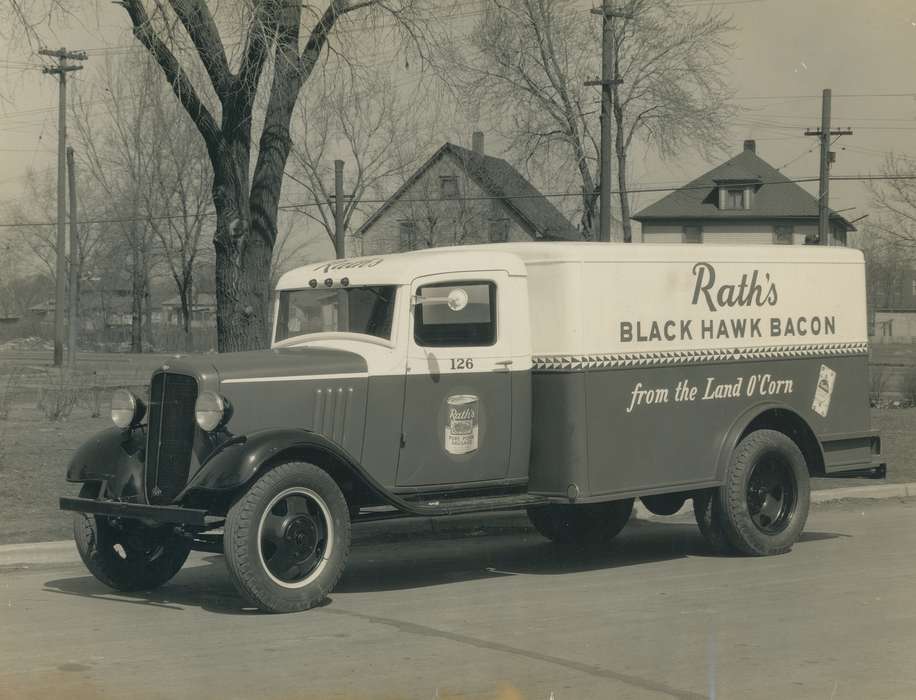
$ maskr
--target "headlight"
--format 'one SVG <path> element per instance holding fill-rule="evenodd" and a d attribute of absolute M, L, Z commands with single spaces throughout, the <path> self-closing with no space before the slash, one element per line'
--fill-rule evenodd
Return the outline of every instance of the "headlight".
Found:
<path fill-rule="evenodd" d="M 225 425 L 231 416 L 231 406 L 227 400 L 216 393 L 207 391 L 200 394 L 195 405 L 195 417 L 198 424 L 203 431 L 211 432 Z"/>
<path fill-rule="evenodd" d="M 145 404 L 138 398 L 129 391 L 120 389 L 113 393 L 111 401 L 111 417 L 114 424 L 120 428 L 136 427 L 144 417 L 146 410 Z"/>

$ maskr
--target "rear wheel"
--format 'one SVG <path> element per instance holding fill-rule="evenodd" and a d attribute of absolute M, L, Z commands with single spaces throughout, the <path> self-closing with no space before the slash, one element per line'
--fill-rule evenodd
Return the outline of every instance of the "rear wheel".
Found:
<path fill-rule="evenodd" d="M 170 528 L 151 528 L 125 520 L 123 526 L 115 526 L 110 518 L 80 513 L 75 513 L 73 522 L 74 536 L 77 549 L 86 567 L 100 582 L 113 589 L 124 591 L 150 590 L 161 586 L 178 573 L 189 555 L 190 547 L 188 542 L 174 533 Z M 84 484 L 80 492 L 81 498 L 95 498 L 98 493 L 98 486 L 94 484 Z"/>
<path fill-rule="evenodd" d="M 744 554 L 759 556 L 786 553 L 797 540 L 805 525 L 809 509 L 810 487 L 808 468 L 803 455 L 797 445 L 785 434 L 771 430 L 757 430 L 744 437 L 736 448 L 729 465 L 724 485 L 718 490 L 717 501 L 722 526 L 731 544 Z"/>
<path fill-rule="evenodd" d="M 539 533 L 551 540 L 560 544 L 574 544 L 591 545 L 607 543 L 621 531 L 628 521 L 632 511 L 634 498 L 617 501 L 593 504 L 554 504 L 532 507 L 527 510 L 530 520 Z"/>
<path fill-rule="evenodd" d="M 693 508 L 696 521 L 701 533 L 716 554 L 735 554 L 736 550 L 729 540 L 722 523 L 721 515 L 718 507 L 717 498 L 718 489 L 710 489 L 697 494 L 693 498 Z"/>
<path fill-rule="evenodd" d="M 292 462 L 276 467 L 257 480 L 230 508 L 225 524 L 224 549 L 229 572 L 240 593 L 255 606 L 269 612 L 294 612 L 308 609 L 322 602 L 334 587 L 342 573 L 350 549 L 350 520 L 347 502 L 333 479 L 323 470 L 311 464 Z"/>

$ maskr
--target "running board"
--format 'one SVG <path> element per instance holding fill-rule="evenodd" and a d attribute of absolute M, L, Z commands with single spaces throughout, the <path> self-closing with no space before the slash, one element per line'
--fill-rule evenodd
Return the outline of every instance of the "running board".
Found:
<path fill-rule="evenodd" d="M 486 512 L 523 509 L 531 506 L 547 504 L 549 500 L 545 497 L 522 493 L 513 494 L 456 498 L 446 498 L 412 497 L 408 499 L 401 499 L 407 511 L 417 515 L 440 516 L 479 512 Z"/>

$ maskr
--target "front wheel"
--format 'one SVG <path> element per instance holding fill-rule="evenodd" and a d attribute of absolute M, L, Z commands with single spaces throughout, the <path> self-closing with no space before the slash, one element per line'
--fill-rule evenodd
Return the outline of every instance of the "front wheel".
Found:
<path fill-rule="evenodd" d="M 336 483 L 324 470 L 307 463 L 291 462 L 276 467 L 257 480 L 232 506 L 227 515 L 224 533 L 224 551 L 229 572 L 240 593 L 255 606 L 267 612 L 296 612 L 314 607 L 325 599 L 341 576 L 350 549 L 350 521 L 347 503 Z"/>
<path fill-rule="evenodd" d="M 593 504 L 553 504 L 531 507 L 527 511 L 530 520 L 538 532 L 547 538 L 559 544 L 569 544 L 592 545 L 607 543 L 621 531 L 628 521 L 632 511 L 634 499 L 630 498 L 617 501 Z"/>
<path fill-rule="evenodd" d="M 178 573 L 190 553 L 190 544 L 167 528 L 151 528 L 125 520 L 123 526 L 115 526 L 109 518 L 80 513 L 75 513 L 73 525 L 75 543 L 81 558 L 89 571 L 101 582 L 111 588 L 122 591 L 150 590 L 161 586 Z M 92 498 L 98 494 L 98 488 L 91 484 L 84 484 L 79 497 Z"/>

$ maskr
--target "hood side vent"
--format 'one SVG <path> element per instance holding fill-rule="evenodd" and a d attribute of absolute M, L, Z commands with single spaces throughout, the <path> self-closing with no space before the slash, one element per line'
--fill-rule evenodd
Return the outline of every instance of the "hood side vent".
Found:
<path fill-rule="evenodd" d="M 344 444 L 348 415 L 351 409 L 352 399 L 354 391 L 352 387 L 331 388 L 317 389 L 315 397 L 314 430 L 340 444 Z"/>

